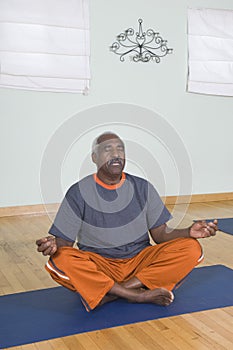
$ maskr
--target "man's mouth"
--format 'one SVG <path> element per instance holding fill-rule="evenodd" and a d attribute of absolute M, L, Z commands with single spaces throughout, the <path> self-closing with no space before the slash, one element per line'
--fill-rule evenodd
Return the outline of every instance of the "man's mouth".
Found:
<path fill-rule="evenodd" d="M 123 160 L 120 158 L 116 158 L 109 160 L 107 163 L 108 166 L 122 166 L 123 164 Z"/>

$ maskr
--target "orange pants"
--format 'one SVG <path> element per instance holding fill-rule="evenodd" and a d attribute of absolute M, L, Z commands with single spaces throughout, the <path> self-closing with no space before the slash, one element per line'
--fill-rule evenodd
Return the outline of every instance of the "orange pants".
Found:
<path fill-rule="evenodd" d="M 132 258 L 126 259 L 115 259 L 105 258 L 95 253 L 83 251 L 70 247 L 62 247 L 50 258 L 46 266 L 46 269 L 55 281 L 71 290 L 79 293 L 84 305 L 88 311 L 96 307 L 113 286 L 115 282 L 120 283 L 127 281 L 133 277 L 137 277 L 147 288 L 152 289 L 163 287 L 171 290 L 203 259 L 201 246 L 198 241 L 192 238 L 181 238 L 145 248 L 139 254 Z"/>

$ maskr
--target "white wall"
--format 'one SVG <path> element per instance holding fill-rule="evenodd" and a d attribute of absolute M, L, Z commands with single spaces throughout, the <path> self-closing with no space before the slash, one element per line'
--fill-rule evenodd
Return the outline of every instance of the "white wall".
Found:
<path fill-rule="evenodd" d="M 190 191 L 197 193 L 233 192 L 232 183 L 233 164 L 231 160 L 233 145 L 232 131 L 233 127 L 233 99 L 229 97 L 220 97 L 186 93 L 187 57 L 187 7 L 201 7 L 233 9 L 232 0 L 148 0 L 144 2 L 137 0 L 122 1 L 90 0 L 91 44 L 91 67 L 92 73 L 91 90 L 88 96 L 60 93 L 45 93 L 5 89 L 0 89 L 0 116 L 1 120 L 0 137 L 1 152 L 0 193 L 0 206 L 28 205 L 42 203 L 47 195 L 41 197 L 41 186 L 40 182 L 41 164 L 48 149 L 48 143 L 55 138 L 54 133 L 58 128 L 61 134 L 60 145 L 66 155 L 57 174 L 47 165 L 47 187 L 57 177 L 63 191 L 80 176 L 94 169 L 87 159 L 92 139 L 99 131 L 113 129 L 127 139 L 131 152 L 127 170 L 144 175 L 143 164 L 146 169 L 146 174 L 159 189 L 161 194 L 185 194 L 189 187 L 180 188 L 180 173 L 175 160 L 177 154 L 172 154 L 171 146 L 180 137 L 183 143 L 183 148 L 188 152 L 192 166 L 192 175 L 186 162 L 182 167 L 183 176 L 187 168 L 187 177 L 191 176 L 192 187 Z M 165 57 L 160 64 L 152 63 L 134 63 L 127 60 L 122 64 L 116 54 L 109 52 L 109 47 L 119 33 L 130 26 L 137 30 L 137 18 L 143 18 L 144 29 L 152 28 L 160 32 L 174 50 L 173 54 Z M 171 145 L 167 148 L 164 140 L 159 140 L 160 136 L 153 130 L 154 137 L 149 135 L 148 131 L 151 127 L 151 114 L 154 110 L 155 116 L 160 115 L 164 120 L 167 127 L 173 130 Z M 145 130 L 133 126 L 131 116 L 116 114 L 113 103 L 118 103 L 121 111 L 125 104 L 134 106 L 133 111 L 141 112 Z M 153 154 L 155 172 L 151 175 L 151 164 L 142 163 L 150 160 L 137 160 L 137 154 L 132 151 L 133 139 L 138 147 L 145 148 Z M 66 128 L 70 119 L 75 114 L 76 138 L 70 136 L 71 129 Z M 108 114 L 108 122 L 106 126 L 97 126 L 102 117 L 100 105 L 104 105 L 104 113 Z M 56 185 L 54 191 L 47 199 L 52 202 L 60 199 L 61 195 L 56 193 Z M 123 122 L 130 119 L 131 125 L 126 127 Z M 54 158 L 60 152 L 60 148 L 54 154 Z M 45 182 L 45 166 L 42 176 Z M 73 139 L 73 145 L 66 140 Z M 61 133 L 68 130 L 66 134 Z"/>

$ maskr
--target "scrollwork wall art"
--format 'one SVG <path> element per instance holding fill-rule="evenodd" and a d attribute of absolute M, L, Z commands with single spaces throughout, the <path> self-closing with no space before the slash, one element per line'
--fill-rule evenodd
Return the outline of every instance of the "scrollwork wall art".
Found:
<path fill-rule="evenodd" d="M 161 62 L 161 58 L 173 52 L 173 49 L 167 47 L 167 40 L 164 40 L 159 34 L 152 29 L 148 29 L 145 33 L 142 28 L 142 24 L 143 20 L 139 18 L 139 30 L 135 33 L 134 29 L 130 28 L 119 34 L 116 39 L 118 39 L 110 46 L 110 50 L 114 53 L 120 56 L 120 61 L 123 62 L 125 61 L 125 56 L 129 56 L 132 61 L 137 62 L 146 62 L 153 61 L 157 63 Z"/>

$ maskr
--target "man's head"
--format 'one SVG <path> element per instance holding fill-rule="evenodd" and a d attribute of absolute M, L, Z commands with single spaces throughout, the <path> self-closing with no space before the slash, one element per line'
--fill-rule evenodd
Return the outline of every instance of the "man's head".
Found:
<path fill-rule="evenodd" d="M 92 159 L 94 163 L 95 163 L 97 167 L 97 171 L 102 173 L 103 175 L 110 176 L 114 176 L 121 175 L 125 165 L 125 150 L 123 142 L 118 135 L 114 133 L 109 131 L 101 134 L 94 141 L 92 147 Z"/>

